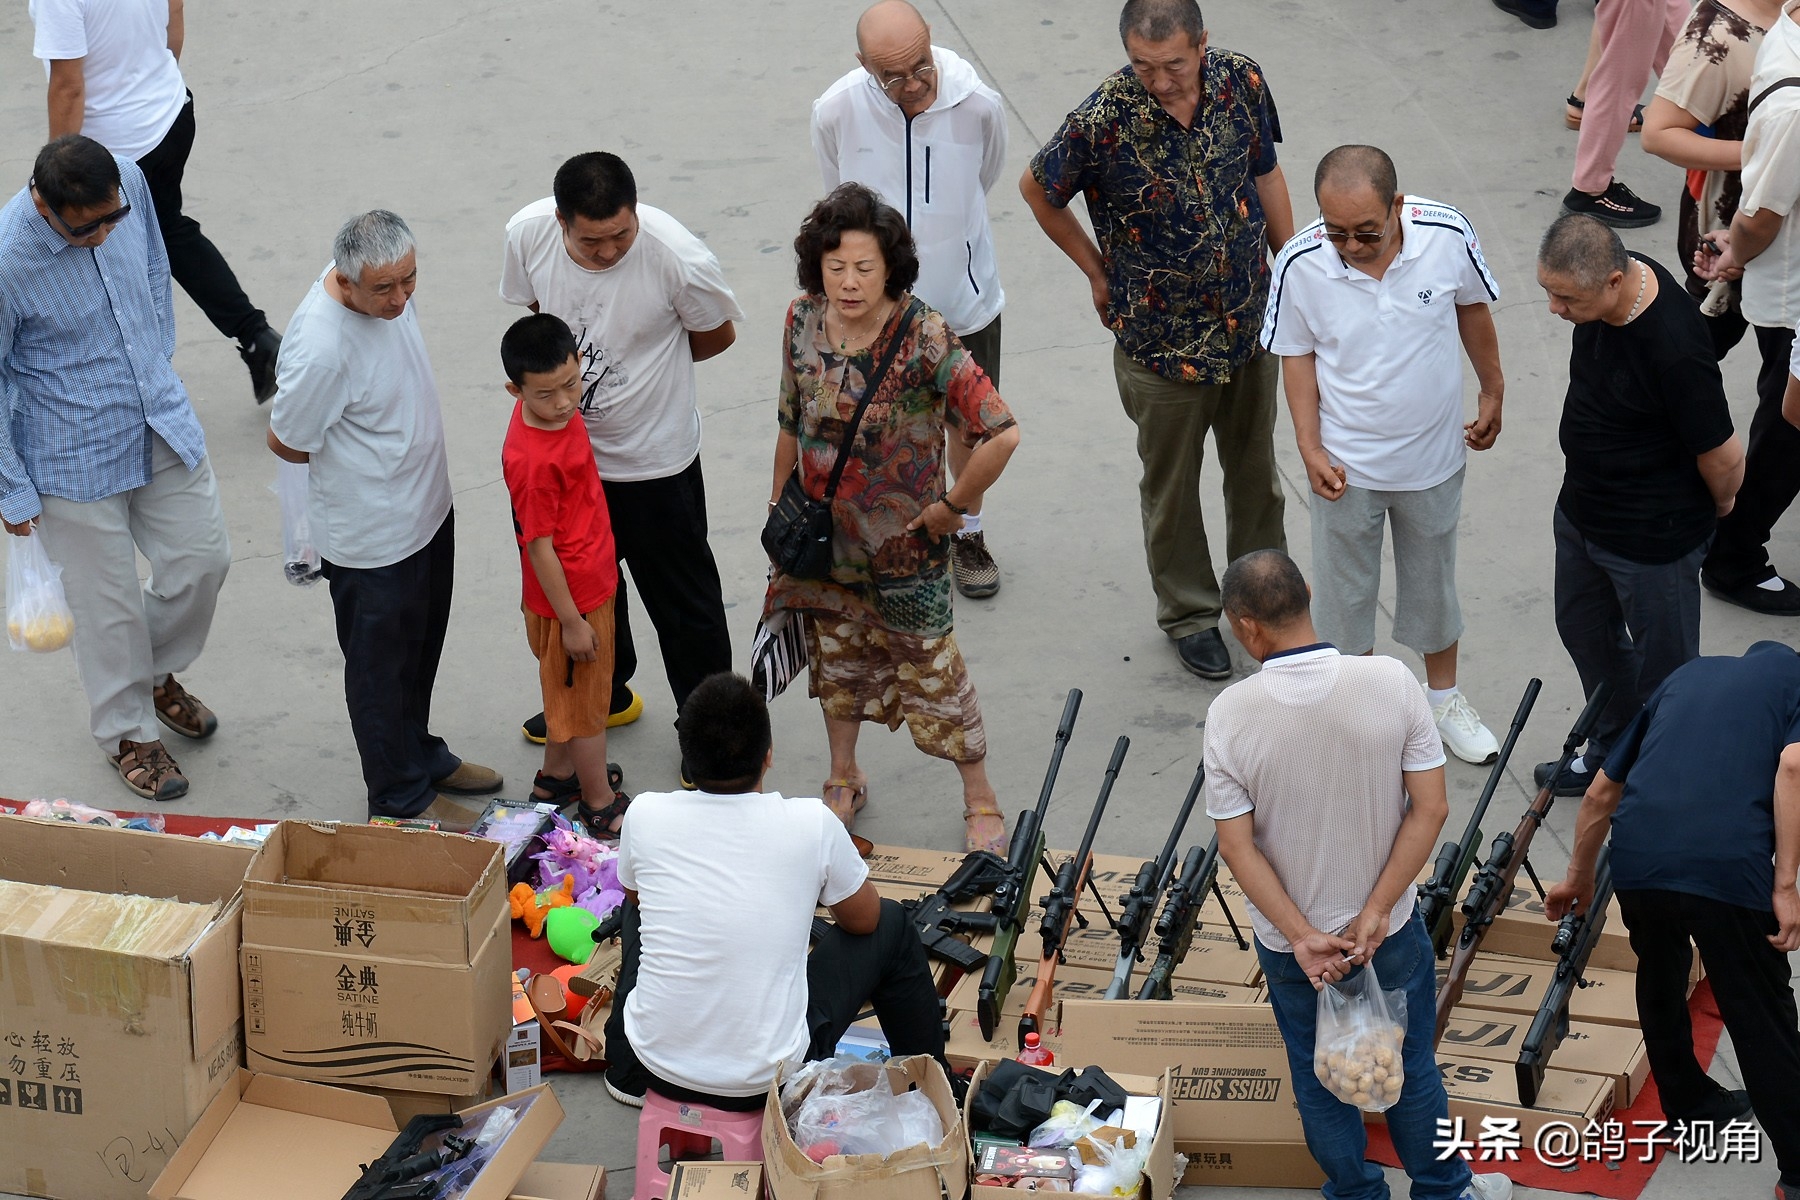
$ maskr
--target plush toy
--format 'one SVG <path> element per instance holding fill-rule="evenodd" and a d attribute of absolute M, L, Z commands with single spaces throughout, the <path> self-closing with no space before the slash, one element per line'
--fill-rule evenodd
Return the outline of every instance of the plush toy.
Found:
<path fill-rule="evenodd" d="M 575 831 L 559 814 L 558 827 L 545 834 L 545 849 L 533 856 L 539 865 L 540 885 L 548 887 L 565 875 L 573 875 L 575 882 L 574 896 L 583 897 L 596 888 L 616 885 L 616 850 Z"/>
<path fill-rule="evenodd" d="M 554 953 L 572 963 L 585 965 L 594 953 L 595 945 L 592 935 L 601 922 L 585 908 L 571 905 L 557 908 L 547 913 L 543 921 L 547 942 Z"/>
<path fill-rule="evenodd" d="M 548 913 L 573 905 L 574 879 L 566 874 L 557 888 L 535 893 L 527 883 L 520 883 L 514 886 L 509 893 L 510 910 L 513 917 L 524 921 L 532 938 L 542 937 Z"/>

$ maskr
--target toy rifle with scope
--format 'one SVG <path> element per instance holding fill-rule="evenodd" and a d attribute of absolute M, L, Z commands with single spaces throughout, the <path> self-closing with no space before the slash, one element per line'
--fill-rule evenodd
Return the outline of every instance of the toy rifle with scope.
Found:
<path fill-rule="evenodd" d="M 447 1113 L 416 1115 L 381 1156 L 365 1166 L 357 1183 L 344 1194 L 343 1200 L 427 1200 L 438 1195 L 440 1183 L 423 1177 L 467 1155 L 474 1145 L 474 1140 L 446 1132 L 440 1149 L 422 1153 L 421 1148 L 426 1138 L 433 1134 L 462 1128 L 462 1117 Z"/>
<path fill-rule="evenodd" d="M 1036 981 L 1020 1016 L 1018 1035 L 1021 1047 L 1028 1033 L 1041 1032 L 1042 1017 L 1052 997 L 1055 972 L 1063 957 L 1063 949 L 1071 928 L 1077 922 L 1086 925 L 1078 910 L 1080 892 L 1089 885 L 1092 863 L 1092 845 L 1113 786 L 1120 771 L 1130 743 L 1128 737 L 1121 735 L 1117 740 L 1077 853 L 1057 870 L 1053 889 L 1039 901 L 1044 911 L 1040 926 L 1043 948 Z"/>
<path fill-rule="evenodd" d="M 1143 959 L 1142 949 L 1148 935 L 1158 900 L 1167 888 L 1175 868 L 1175 857 L 1179 840 L 1204 784 L 1205 772 L 1202 760 L 1159 857 L 1141 865 L 1130 891 L 1123 899 L 1121 913 L 1113 924 L 1121 939 L 1121 948 L 1105 998 L 1120 999 L 1126 996 L 1135 964 Z"/>
<path fill-rule="evenodd" d="M 1154 931 L 1159 941 L 1159 951 L 1137 993 L 1137 1000 L 1171 1000 L 1173 971 L 1188 953 L 1208 892 L 1217 898 L 1240 948 L 1248 950 L 1249 945 L 1235 921 L 1217 883 L 1221 859 L 1216 833 L 1206 847 L 1192 846 L 1185 858 L 1176 884 L 1170 891 Z"/>
<path fill-rule="evenodd" d="M 1441 958 L 1447 950 L 1452 930 L 1452 912 L 1457 897 L 1472 867 L 1482 839 L 1480 824 L 1503 776 L 1513 749 L 1541 689 L 1541 680 L 1532 677 L 1528 683 L 1505 739 L 1470 818 L 1459 841 L 1444 843 L 1438 853 L 1430 881 L 1419 888 L 1418 911 L 1431 940 L 1435 956 Z"/>
<path fill-rule="evenodd" d="M 1527 860 L 1530 843 L 1554 802 L 1554 786 L 1590 734 L 1610 696 L 1610 687 L 1604 682 L 1599 685 L 1575 721 L 1552 770 L 1514 831 L 1497 835 L 1487 859 L 1478 872 L 1461 907 L 1465 920 L 1452 954 L 1449 971 L 1437 994 L 1434 1048 L 1442 1038 L 1452 1009 L 1461 997 L 1468 970 L 1488 929 L 1509 900 L 1519 868 L 1523 866 L 1541 896 L 1543 889 Z"/>
<path fill-rule="evenodd" d="M 1593 897 L 1582 913 L 1572 909 L 1559 921 L 1550 947 L 1557 960 L 1554 975 L 1523 1042 L 1515 1068 L 1521 1103 L 1528 1107 L 1534 1105 L 1541 1087 L 1547 1062 L 1569 1032 L 1570 1002 L 1576 988 L 1588 986 L 1583 975 L 1607 921 L 1607 909 L 1614 890 L 1610 862 L 1610 845 L 1602 847 L 1596 863 Z"/>

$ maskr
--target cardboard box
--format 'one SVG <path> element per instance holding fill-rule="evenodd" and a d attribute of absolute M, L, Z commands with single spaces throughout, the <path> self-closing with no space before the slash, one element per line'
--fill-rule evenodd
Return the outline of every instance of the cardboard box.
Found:
<path fill-rule="evenodd" d="M 963 861 L 966 853 L 876 845 L 865 861 L 871 881 L 912 885 L 924 892 L 934 891 L 946 882 Z"/>
<path fill-rule="evenodd" d="M 1017 1057 L 1020 1049 L 1017 1033 L 1017 1009 L 1009 1016 L 1003 1014 L 990 1041 L 982 1037 L 977 1011 L 971 1008 L 967 1010 L 949 1009 L 946 1017 L 947 1025 L 946 1058 L 957 1071 L 971 1070 L 982 1061 Z M 1064 1065 L 1060 1026 L 1061 1002 L 1054 999 L 1044 1015 L 1040 1030 L 1040 1044 L 1055 1054 L 1058 1067 Z"/>
<path fill-rule="evenodd" d="M 252 1069 L 290 1077 L 466 1095 L 480 1089 L 509 1029 L 511 943 L 499 844 L 462 836 L 385 827 L 282 822 L 252 862 L 245 880 L 243 974 L 246 1061 Z"/>
<path fill-rule="evenodd" d="M 1482 940 L 1481 952 L 1553 960 L 1550 947 L 1557 925 L 1547 920 L 1543 902 L 1528 884 L 1514 887 L 1502 912 L 1497 915 Z M 1590 958 L 1589 966 L 1594 968 L 1635 972 L 1638 964 L 1615 896 L 1606 907 L 1606 921 Z M 1464 923 L 1460 896 L 1452 915 L 1453 937 L 1459 934 Z"/>
<path fill-rule="evenodd" d="M 222 1090 L 149 1190 L 152 1200 L 239 1200 L 250 1190 L 262 1200 L 307 1200 L 342 1195 L 358 1181 L 363 1165 L 382 1155 L 397 1135 L 387 1106 L 379 1097 L 292 1079 L 239 1071 L 233 1085 Z M 472 1116 L 503 1104 L 526 1100 L 529 1106 L 462 1195 L 468 1200 L 505 1200 L 562 1120 L 563 1111 L 547 1085 L 518 1096 L 503 1097 L 467 1111 Z"/>
<path fill-rule="evenodd" d="M 534 1162 L 515 1185 L 509 1200 L 605 1200 L 605 1172 L 603 1167 L 595 1165 Z"/>
<path fill-rule="evenodd" d="M 954 1199 L 970 1176 L 969 1139 L 948 1080 L 937 1061 L 924 1055 L 895 1059 L 882 1066 L 867 1063 L 858 1068 L 873 1085 L 884 1077 L 897 1093 L 916 1087 L 928 1097 L 942 1120 L 946 1135 L 934 1146 L 919 1145 L 888 1155 L 827 1156 L 822 1164 L 813 1162 L 794 1144 L 781 1110 L 780 1077 L 771 1086 L 767 1099 L 762 1137 L 765 1176 L 775 1200 L 942 1200 L 947 1194 Z"/>
<path fill-rule="evenodd" d="M 378 1097 L 387 1104 L 396 1130 L 402 1128 L 415 1116 L 423 1114 L 458 1112 L 487 1101 L 493 1094 L 491 1073 L 488 1080 L 478 1092 L 462 1095 L 360 1086 L 345 1089 Z"/>
<path fill-rule="evenodd" d="M 1161 1117 L 1151 1140 L 1142 1178 L 1142 1189 L 1139 1200 L 1168 1200 L 1176 1186 L 1173 1143 L 1168 1115 L 1171 1108 L 1168 1077 L 1166 1072 L 1159 1077 L 1141 1077 L 1129 1075 L 1115 1075 L 1108 1074 L 1131 1095 L 1157 1095 L 1162 1101 Z M 974 1183 L 970 1187 L 970 1200 L 1014 1200 L 1017 1189 Z M 984 1061 L 975 1068 L 968 1092 L 969 1097 L 975 1096 L 993 1063 Z M 1136 1144 L 1135 1135 L 1126 1129 L 1123 1139 L 1128 1146 Z M 969 1111 L 965 1105 L 964 1125 L 972 1130 Z"/>
<path fill-rule="evenodd" d="M 1554 962 L 1481 953 L 1476 956 L 1466 976 L 1458 1006 L 1534 1015 L 1541 1005 L 1554 974 Z M 1571 993 L 1570 1012 L 1572 1020 L 1637 1028 L 1638 1022 L 1633 974 L 1590 967 L 1582 976 L 1589 986 L 1575 988 Z M 1440 960 L 1437 965 L 1437 982 L 1440 990 L 1448 974 L 1449 962 Z"/>
<path fill-rule="evenodd" d="M 240 995 L 237 980 L 241 880 L 254 851 L 250 848 L 106 827 L 0 817 L 0 877 L 33 892 L 41 905 L 27 927 L 0 936 L 0 1191 L 76 1200 L 138 1200 L 215 1095 L 234 1078 L 241 1051 Z M 132 895 L 210 907 L 198 913 L 175 906 L 131 945 L 103 910 Z M 0 929 L 24 914 L 22 891 L 0 910 Z M 92 935 L 95 919 L 108 923 L 100 945 Z M 157 906 L 139 904 L 140 916 L 154 917 Z"/>
<path fill-rule="evenodd" d="M 1530 1147 L 1537 1132 L 1550 1122 L 1568 1122 L 1578 1130 L 1586 1128 L 1589 1121 L 1602 1121 L 1612 1113 L 1615 1088 L 1613 1077 L 1547 1068 L 1536 1106 L 1527 1109 L 1519 1104 L 1515 1073 L 1511 1065 L 1449 1053 L 1439 1047 L 1439 1068 L 1449 1099 L 1450 1117 L 1465 1119 L 1466 1136 L 1473 1140 L 1484 1117 L 1517 1120 L 1524 1147 Z"/>
<path fill-rule="evenodd" d="M 505 1092 L 512 1093 L 526 1090 L 542 1082 L 540 1042 L 540 1030 L 535 1018 L 527 1023 L 517 1024 L 512 1027 L 502 1052 L 501 1065 L 505 1079 Z"/>
<path fill-rule="evenodd" d="M 1308 1192 L 1318 1192 L 1326 1177 L 1303 1142 L 1211 1139 L 1175 1142 L 1175 1150 L 1188 1160 L 1181 1182 L 1189 1186 L 1289 1188 Z"/>
<path fill-rule="evenodd" d="M 1568 1033 L 1550 1058 L 1549 1066 L 1582 1074 L 1610 1076 L 1614 1083 L 1613 1108 L 1622 1110 L 1635 1100 L 1650 1072 L 1642 1035 L 1635 1029 L 1614 1025 L 1571 1021 Z M 1533 1016 L 1460 1006 L 1453 1010 L 1439 1046 L 1440 1054 L 1484 1059 L 1512 1066 L 1515 1062 L 1532 1023 Z"/>
<path fill-rule="evenodd" d="M 763 1164 L 755 1162 L 721 1162 L 679 1162 L 671 1166 L 667 1200 L 760 1200 L 763 1184 Z"/>

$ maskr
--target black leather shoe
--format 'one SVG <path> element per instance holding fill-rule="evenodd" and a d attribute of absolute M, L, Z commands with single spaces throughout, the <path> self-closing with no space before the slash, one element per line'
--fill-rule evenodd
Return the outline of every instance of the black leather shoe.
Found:
<path fill-rule="evenodd" d="M 1584 795 L 1594 777 L 1592 769 L 1580 771 L 1565 768 L 1551 789 L 1553 797 L 1571 797 Z M 1536 764 L 1533 773 L 1534 782 L 1538 788 L 1544 788 L 1557 764 L 1553 761 Z M 1579 756 L 1574 761 L 1585 761 Z"/>
<path fill-rule="evenodd" d="M 1747 583 L 1731 588 L 1722 587 L 1703 570 L 1701 577 L 1702 586 L 1713 595 L 1727 602 L 1761 614 L 1787 616 L 1800 615 L 1800 586 L 1777 575 L 1782 585 L 1779 591 L 1763 588 L 1757 583 Z"/>
<path fill-rule="evenodd" d="M 1721 1124 L 1751 1116 L 1753 1111 L 1746 1089 L 1720 1089 L 1694 1111 L 1672 1118 L 1678 1123 L 1714 1123 Z"/>
<path fill-rule="evenodd" d="M 1233 672 L 1230 655 L 1218 630 L 1214 627 L 1176 639 L 1176 649 L 1182 665 L 1192 673 L 1200 677 L 1214 680 L 1230 678 Z"/>
<path fill-rule="evenodd" d="M 254 396 L 258 404 L 267 403 L 277 392 L 277 360 L 282 338 L 271 328 L 266 326 L 250 339 L 240 342 L 239 351 L 250 373 Z"/>
<path fill-rule="evenodd" d="M 1493 0 L 1495 7 L 1508 14 L 1514 16 L 1529 27 L 1537 29 L 1548 29 L 1556 26 L 1557 21 L 1555 0 L 1550 0 L 1547 5 L 1540 0 Z"/>

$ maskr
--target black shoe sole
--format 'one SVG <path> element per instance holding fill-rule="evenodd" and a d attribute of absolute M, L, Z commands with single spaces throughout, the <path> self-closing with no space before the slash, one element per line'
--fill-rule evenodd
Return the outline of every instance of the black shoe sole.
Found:
<path fill-rule="evenodd" d="M 1213 668 L 1202 668 L 1181 657 L 1178 651 L 1177 657 L 1184 669 L 1195 676 L 1212 681 L 1222 680 L 1231 678 L 1234 673 L 1234 668 L 1227 664 L 1223 669 Z"/>
<path fill-rule="evenodd" d="M 1573 208 L 1566 204 L 1561 207 L 1564 214 L 1571 215 L 1584 215 L 1589 216 L 1611 227 L 1619 229 L 1632 229 L 1648 227 L 1659 223 L 1662 215 L 1660 211 L 1654 216 L 1640 216 L 1622 217 L 1585 208 Z"/>
<path fill-rule="evenodd" d="M 1495 0 L 1495 7 L 1500 11 L 1519 20 L 1529 27 L 1536 29 L 1549 29 L 1557 26 L 1557 17 L 1554 12 L 1546 16 L 1528 13 Z"/>
<path fill-rule="evenodd" d="M 1760 615 L 1791 617 L 1800 615 L 1800 606 L 1792 607 L 1771 606 L 1752 602 L 1757 592 L 1773 598 L 1782 597 L 1785 593 L 1768 592 L 1754 585 L 1732 589 L 1723 589 L 1709 582 L 1702 575 L 1701 582 L 1704 590 L 1723 601 Z"/>

